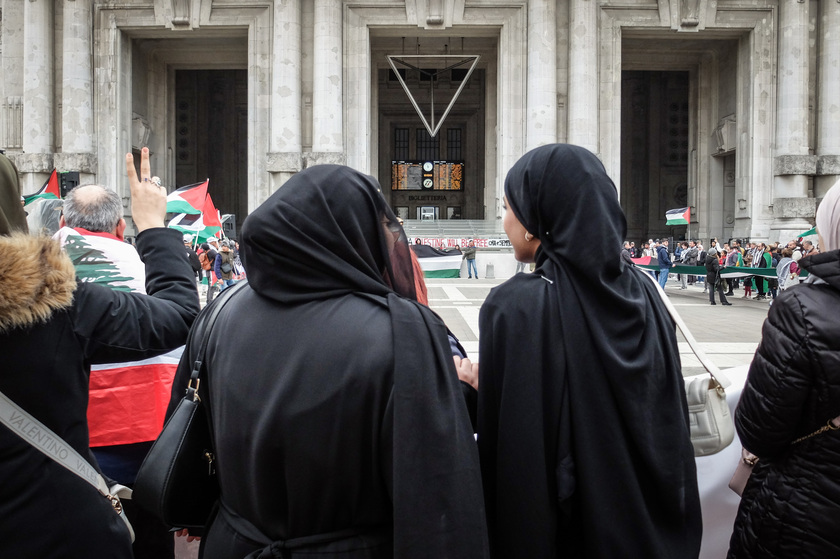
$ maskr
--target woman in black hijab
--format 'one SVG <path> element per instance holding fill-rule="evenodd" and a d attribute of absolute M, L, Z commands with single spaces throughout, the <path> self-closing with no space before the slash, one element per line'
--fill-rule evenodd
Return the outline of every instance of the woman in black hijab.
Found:
<path fill-rule="evenodd" d="M 673 559 L 697 557 L 700 548 L 701 516 L 684 389 L 674 327 L 653 282 L 619 257 L 627 226 L 614 187 L 598 158 L 583 148 L 560 144 L 540 147 L 524 155 L 509 172 L 505 183 L 506 215 L 504 224 L 518 260 L 536 262 L 535 274 L 520 274 L 493 290 L 480 311 L 480 366 L 478 436 L 492 553 L 499 558 L 567 557 Z"/>
<path fill-rule="evenodd" d="M 477 450 L 443 322 L 431 311 L 415 301 L 411 257 L 402 228 L 382 197 L 376 180 L 344 166 L 314 166 L 295 175 L 247 218 L 242 229 L 242 259 L 250 281 L 223 310 L 210 335 L 203 400 L 208 406 L 216 444 L 217 470 L 222 496 L 218 512 L 202 542 L 204 558 L 238 558 L 297 550 L 309 559 L 322 557 L 367 558 L 487 557 L 488 552 Z M 172 387 L 174 404 L 182 397 L 204 327 L 200 317 Z"/>

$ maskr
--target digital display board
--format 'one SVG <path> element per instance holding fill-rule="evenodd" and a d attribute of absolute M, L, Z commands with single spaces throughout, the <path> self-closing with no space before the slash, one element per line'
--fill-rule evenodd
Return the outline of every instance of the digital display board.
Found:
<path fill-rule="evenodd" d="M 449 190 L 460 191 L 463 187 L 463 173 L 464 165 L 463 161 L 392 161 L 392 190 Z"/>

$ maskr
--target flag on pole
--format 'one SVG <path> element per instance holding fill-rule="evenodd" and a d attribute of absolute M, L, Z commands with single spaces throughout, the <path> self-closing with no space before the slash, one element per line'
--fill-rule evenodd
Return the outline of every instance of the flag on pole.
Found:
<path fill-rule="evenodd" d="M 202 208 L 202 213 L 204 217 L 204 222 L 207 227 L 216 227 L 220 231 L 222 227 L 221 219 L 219 211 L 215 207 L 209 194 L 207 194 Z"/>
<path fill-rule="evenodd" d="M 690 207 L 683 207 L 685 208 L 680 208 L 668 210 L 665 215 L 666 219 L 666 225 L 688 225 L 690 222 Z"/>
<path fill-rule="evenodd" d="M 166 209 L 167 213 L 176 213 L 197 214 L 201 213 L 205 200 L 209 183 L 209 178 L 206 181 L 182 187 L 174 191 L 167 196 L 167 204 Z"/>
<path fill-rule="evenodd" d="M 209 194 L 207 194 L 204 201 L 201 205 L 202 213 L 181 213 L 173 218 L 169 223 L 168 227 L 187 233 L 195 235 L 197 243 L 203 242 L 221 232 L 222 226 L 218 210 L 215 207 Z"/>
<path fill-rule="evenodd" d="M 24 196 L 24 205 L 27 205 L 39 199 L 61 199 L 59 183 L 56 169 L 53 169 L 48 179 L 44 184 L 39 191 L 31 195 Z"/>
<path fill-rule="evenodd" d="M 816 227 L 813 228 L 800 234 L 799 233 L 798 237 L 804 237 L 817 234 L 816 229 Z"/>

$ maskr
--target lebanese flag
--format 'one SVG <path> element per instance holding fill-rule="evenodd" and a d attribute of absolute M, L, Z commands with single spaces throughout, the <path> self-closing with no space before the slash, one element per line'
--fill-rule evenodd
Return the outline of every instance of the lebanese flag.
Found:
<path fill-rule="evenodd" d="M 690 222 L 690 207 L 685 207 L 676 209 L 668 210 L 665 215 L 666 219 L 666 225 L 688 225 Z"/>
<path fill-rule="evenodd" d="M 25 206 L 32 202 L 39 199 L 61 199 L 59 183 L 56 169 L 53 169 L 48 179 L 44 184 L 39 191 L 31 195 L 24 196 Z"/>
<path fill-rule="evenodd" d="M 202 213 L 202 209 L 204 205 L 209 183 L 209 178 L 206 181 L 179 188 L 168 195 L 166 209 L 167 213 L 178 213 L 195 214 Z"/>
<path fill-rule="evenodd" d="M 173 379 L 184 348 L 183 346 L 166 354 L 140 361 L 114 364 L 92 365 L 89 383 L 90 395 L 87 415 L 89 428 L 90 446 L 97 447 L 139 443 L 155 440 L 162 429 L 171 394 Z"/>

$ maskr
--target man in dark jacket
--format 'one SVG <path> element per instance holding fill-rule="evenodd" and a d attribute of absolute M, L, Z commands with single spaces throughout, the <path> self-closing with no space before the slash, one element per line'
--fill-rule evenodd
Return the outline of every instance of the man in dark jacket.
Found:
<path fill-rule="evenodd" d="M 719 280 L 720 265 L 716 248 L 709 248 L 706 256 L 705 267 L 707 272 L 706 281 L 708 285 L 708 292 L 711 305 L 716 305 L 715 300 L 715 291 L 717 288 L 722 305 L 729 306 L 732 304 L 727 301 L 723 288 L 724 282 Z"/>
<path fill-rule="evenodd" d="M 668 250 L 668 246 L 669 242 L 668 239 L 663 239 L 658 247 L 656 253 L 659 266 L 659 283 L 663 290 L 667 281 L 670 268 L 673 266 Z"/>
<path fill-rule="evenodd" d="M 196 280 L 200 282 L 201 276 L 201 271 L 202 269 L 200 259 L 192 247 L 193 235 L 184 235 L 184 245 L 188 260 L 196 276 Z"/>
<path fill-rule="evenodd" d="M 91 449 L 106 476 L 128 487 L 132 487 L 139 467 L 163 426 L 163 416 L 175 371 L 182 352 L 180 348 L 163 356 L 97 366 L 90 374 L 91 391 L 88 407 L 88 422 Z M 123 205 L 116 192 L 99 185 L 91 184 L 75 188 L 66 195 L 60 223 L 62 229 L 56 234 L 75 267 L 77 278 L 125 291 L 145 293 L 145 267 L 135 248 L 123 241 L 123 234 L 126 224 L 122 217 Z M 169 528 L 153 515 L 138 508 L 129 500 L 122 505 L 135 530 L 134 559 L 164 559 L 174 557 L 174 541 Z"/>

